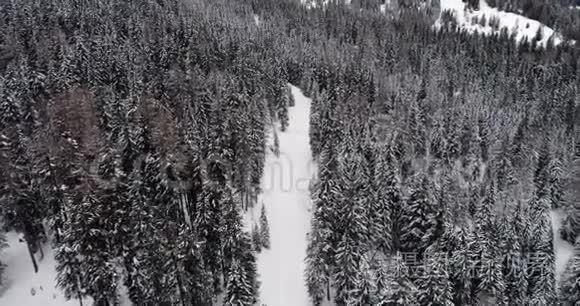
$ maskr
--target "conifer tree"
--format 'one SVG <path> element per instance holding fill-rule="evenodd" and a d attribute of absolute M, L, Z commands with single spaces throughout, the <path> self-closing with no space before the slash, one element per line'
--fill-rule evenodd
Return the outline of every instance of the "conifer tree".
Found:
<path fill-rule="evenodd" d="M 68 234 L 69 226 L 64 228 L 64 236 L 56 249 L 55 258 L 57 262 L 56 268 L 57 274 L 57 286 L 63 291 L 65 298 L 69 299 L 74 298 L 78 299 L 82 305 L 82 299 L 86 296 L 86 292 L 84 289 L 84 285 L 86 284 L 85 273 L 81 268 L 81 264 L 78 258 L 77 252 L 73 248 L 74 241 L 71 241 L 70 237 Z"/>
<path fill-rule="evenodd" d="M 260 217 L 260 235 L 262 243 L 263 247 L 269 250 L 270 246 L 270 237 L 269 228 L 265 207 L 265 205 L 262 205 Z"/>
<path fill-rule="evenodd" d="M 371 182 L 374 186 L 373 195 L 373 199 L 371 211 L 372 215 L 370 225 L 372 227 L 371 232 L 374 242 L 378 248 L 387 254 L 392 250 L 398 248 L 399 244 L 399 224 L 392 220 L 398 220 L 402 207 L 402 197 L 399 184 L 396 176 L 395 165 L 390 150 L 377 152 L 377 162 Z"/>
<path fill-rule="evenodd" d="M 417 284 L 417 298 L 419 305 L 446 305 L 450 306 L 453 305 L 453 286 L 449 278 L 448 269 L 445 255 L 440 253 L 430 254 L 425 260 L 424 266 L 416 282 Z"/>
<path fill-rule="evenodd" d="M 290 85 L 287 85 L 286 88 L 286 94 L 288 98 L 288 103 L 289 107 L 294 107 L 295 105 L 295 99 L 293 93 L 292 95 L 292 90 Z"/>
<path fill-rule="evenodd" d="M 320 93 L 314 92 L 311 103 L 310 107 L 309 130 L 309 141 L 313 157 L 317 157 L 321 153 L 322 149 L 323 132 L 322 128 L 324 123 L 320 121 L 326 118 L 321 115 L 328 113 L 326 109 L 325 110 L 327 96 L 325 92 Z"/>
<path fill-rule="evenodd" d="M 307 248 L 306 269 L 306 277 L 308 290 L 313 301 L 316 304 L 320 303 L 326 294 L 326 298 L 330 300 L 330 283 L 335 264 L 335 254 L 337 249 L 339 236 L 339 224 L 333 221 L 338 219 L 337 215 L 340 191 L 340 187 L 337 181 L 337 161 L 336 154 L 333 149 L 329 147 L 325 147 L 320 156 L 319 169 L 320 169 L 319 180 L 315 186 L 313 194 L 313 205 L 312 230 L 309 236 L 309 243 Z"/>
<path fill-rule="evenodd" d="M 347 235 L 343 235 L 343 239 L 340 241 L 336 250 L 335 259 L 337 268 L 333 278 L 334 282 L 333 286 L 336 290 L 336 303 L 347 303 L 349 300 L 350 292 L 356 289 L 357 283 L 358 264 L 359 264 L 362 255 L 356 245 L 356 241 L 354 238 Z"/>
<path fill-rule="evenodd" d="M 502 223 L 501 229 L 502 237 L 501 248 L 503 255 L 503 269 L 503 276 L 505 280 L 505 291 L 506 299 L 509 304 L 515 304 L 522 305 L 527 304 L 527 289 L 528 285 L 527 280 L 527 267 L 524 241 L 527 236 L 526 229 L 528 225 L 527 216 L 521 205 L 518 205 L 514 211 Z"/>
<path fill-rule="evenodd" d="M 496 176 L 499 191 L 502 191 L 517 182 L 514 176 L 514 171 L 513 166 L 505 145 L 504 147 L 498 156 L 496 162 L 497 166 L 495 168 L 497 169 Z"/>
<path fill-rule="evenodd" d="M 345 147 L 343 151 L 345 158 L 339 168 L 341 188 L 339 194 L 339 200 L 338 207 L 339 211 L 342 215 L 340 222 L 342 236 L 335 252 L 335 260 L 337 269 L 334 275 L 335 287 L 337 291 L 337 303 L 346 303 L 349 298 L 349 293 L 357 287 L 357 271 L 364 252 L 368 249 L 369 238 L 368 231 L 368 221 L 366 207 L 363 206 L 363 200 L 360 193 L 363 187 L 362 172 L 363 172 L 361 155 L 354 153 L 351 148 Z M 366 300 L 362 296 L 359 300 Z"/>
<path fill-rule="evenodd" d="M 349 292 L 346 305 L 374 305 L 378 304 L 379 300 L 377 298 L 376 293 L 377 291 L 375 281 L 374 271 L 366 260 L 364 259 L 359 261 L 359 266 L 357 272 L 356 272 L 354 288 Z"/>
<path fill-rule="evenodd" d="M 284 132 L 287 130 L 289 123 L 289 119 L 288 106 L 285 101 L 279 105 L 278 108 L 277 115 L 280 122 L 281 131 Z"/>
<path fill-rule="evenodd" d="M 566 198 L 568 203 L 569 203 L 565 209 L 567 215 L 564 220 L 560 232 L 561 237 L 571 244 L 574 244 L 580 232 L 580 190 L 576 187 L 580 185 L 580 150 L 578 150 L 576 158 L 574 162 L 574 167 L 570 185 L 566 190 Z"/>
<path fill-rule="evenodd" d="M 243 231 L 240 210 L 237 202 L 233 196 L 229 186 L 225 186 L 221 200 L 223 212 L 223 218 L 219 224 L 223 254 L 219 257 L 223 259 L 221 265 L 225 271 L 224 279 L 230 282 L 230 288 L 226 285 L 226 298 L 224 302 L 230 302 L 234 305 L 250 305 L 256 302 L 258 295 L 259 286 L 255 260 L 251 237 Z M 248 300 L 250 304 L 246 304 Z M 234 303 L 236 300 L 238 304 Z"/>
<path fill-rule="evenodd" d="M 227 275 L 226 290 L 224 300 L 224 306 L 248 306 L 253 305 L 254 302 L 252 284 L 247 278 L 246 272 L 243 266 L 237 259 L 231 262 Z"/>
<path fill-rule="evenodd" d="M 257 224 L 254 224 L 253 228 L 251 233 L 253 246 L 256 252 L 260 252 L 262 247 L 262 241 L 260 233 L 260 230 Z"/>
<path fill-rule="evenodd" d="M 278 134 L 275 128 L 274 131 L 274 141 L 272 149 L 275 156 L 278 157 L 279 157 L 280 153 L 280 146 Z"/>
<path fill-rule="evenodd" d="M 559 289 L 559 304 L 567 306 L 576 305 L 580 299 L 580 253 L 578 249 L 578 243 L 575 249 L 575 254 L 573 258 L 569 261 L 563 274 L 560 282 Z"/>
<path fill-rule="evenodd" d="M 330 287 L 330 268 L 327 263 L 328 260 L 325 257 L 325 253 L 322 249 L 323 245 L 327 244 L 328 234 L 323 232 L 316 224 L 314 220 L 313 222 L 312 231 L 309 236 L 309 242 L 307 250 L 305 274 L 307 289 L 314 305 L 316 306 L 320 305 L 325 298 L 330 299 Z"/>
<path fill-rule="evenodd" d="M 493 302 L 498 303 L 503 297 L 505 286 L 503 277 L 498 244 L 498 240 L 495 235 L 498 231 L 495 210 L 495 204 L 496 190 L 493 181 L 486 189 L 486 193 L 484 198 L 477 208 L 475 216 L 475 233 L 478 243 L 477 248 L 478 254 L 478 264 L 479 268 L 476 275 L 477 284 L 476 288 L 480 299 L 484 299 L 489 302 Z"/>
<path fill-rule="evenodd" d="M 476 284 L 474 278 L 475 270 L 477 266 L 477 241 L 471 229 L 462 227 L 452 232 L 456 239 L 456 244 L 449 259 L 450 276 L 454 284 L 454 302 L 459 305 L 469 305 L 473 303 L 475 288 Z"/>
<path fill-rule="evenodd" d="M 530 303 L 537 305 L 554 303 L 555 291 L 554 285 L 555 281 L 555 270 L 552 227 L 549 212 L 549 202 L 534 198 L 530 204 L 531 220 L 531 225 L 530 236 L 528 242 L 528 250 L 529 254 L 528 263 L 528 273 L 529 277 L 528 286 L 528 294 L 531 298 Z"/>
<path fill-rule="evenodd" d="M 417 180 L 419 181 L 414 185 L 409 198 L 406 202 L 402 212 L 401 223 L 402 225 L 400 238 L 402 250 L 406 252 L 416 252 L 421 259 L 422 254 L 438 237 L 441 233 L 442 225 L 442 216 L 435 207 L 434 199 L 431 194 L 431 188 L 429 178 L 425 175 L 421 175 Z"/>
<path fill-rule="evenodd" d="M 426 134 L 425 119 L 423 111 L 420 106 L 414 103 L 410 108 L 409 123 L 410 138 L 414 147 L 414 151 L 415 155 L 419 157 L 424 155 L 426 152 Z"/>
<path fill-rule="evenodd" d="M 409 269 L 405 264 L 399 252 L 384 265 L 380 266 L 377 272 L 377 300 L 385 305 L 391 306 L 398 305 L 417 305 L 417 288 L 410 279 L 410 273 Z"/>
<path fill-rule="evenodd" d="M 5 235 L 2 231 L 0 234 L 0 253 L 1 255 L 4 248 L 8 247 L 8 246 Z M 4 284 L 3 283 L 4 277 L 4 271 L 6 266 L 1 260 L 0 262 L 0 285 Z"/>

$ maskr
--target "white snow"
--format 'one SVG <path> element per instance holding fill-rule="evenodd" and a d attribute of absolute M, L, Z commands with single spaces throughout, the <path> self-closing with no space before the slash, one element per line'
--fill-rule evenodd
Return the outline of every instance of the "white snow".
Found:
<path fill-rule="evenodd" d="M 379 9 L 381 13 L 385 13 L 386 11 L 386 4 L 381 4 L 379 7 Z"/>
<path fill-rule="evenodd" d="M 0 291 L 0 305 L 45 306 L 57 306 L 80 305 L 78 300 L 66 300 L 60 290 L 56 288 L 56 273 L 55 266 L 56 264 L 52 248 L 47 245 L 44 246 L 45 257 L 42 261 L 38 261 L 39 271 L 35 274 L 31 261 L 26 244 L 26 242 L 19 242 L 20 234 L 13 232 L 8 232 L 6 236 L 9 247 L 0 253 L 0 259 L 6 266 L 4 277 L 4 283 L 3 287 Z M 92 301 L 88 299 L 83 299 L 83 305 L 91 305 Z"/>
<path fill-rule="evenodd" d="M 261 21 L 258 15 L 257 14 L 253 14 L 253 19 L 256 26 L 260 26 L 261 25 Z"/>
<path fill-rule="evenodd" d="M 38 265 L 38 273 L 35 273 L 33 267 L 27 247 L 25 242 L 20 242 L 21 234 L 14 232 L 7 232 L 6 237 L 9 245 L 8 248 L 0 252 L 0 261 L 6 265 L 6 268 L 3 280 L 3 284 L 0 288 L 0 305 L 29 306 L 59 306 L 80 305 L 79 299 L 72 299 L 67 301 L 62 292 L 56 286 L 56 263 L 53 250 L 50 246 L 50 242 L 43 245 L 44 258 L 40 261 L 40 254 L 36 254 Z M 133 305 L 128 297 L 127 289 L 120 281 L 119 286 L 119 305 L 124 306 Z M 82 300 L 83 305 L 92 305 L 93 301 L 87 297 Z"/>
<path fill-rule="evenodd" d="M 478 33 L 486 35 L 499 34 L 502 28 L 506 28 L 509 34 L 516 33 L 515 41 L 520 42 L 525 38 L 531 42 L 540 28 L 543 34 L 542 40 L 538 42 L 538 46 L 544 46 L 552 36 L 555 45 L 561 44 L 563 40 L 561 35 L 552 29 L 537 21 L 518 14 L 501 11 L 496 8 L 490 7 L 484 0 L 480 0 L 480 10 L 472 10 L 467 8 L 465 3 L 460 0 L 440 0 L 441 13 L 448 11 L 452 12 L 460 28 L 471 33 Z M 489 25 L 489 20 L 496 17 L 500 26 L 496 29 Z M 478 23 L 472 23 L 476 17 L 480 21 L 483 16 L 488 22 L 483 26 Z M 438 27 L 442 26 L 440 17 L 433 26 Z"/>
<path fill-rule="evenodd" d="M 559 231 L 561 226 L 562 216 L 562 212 L 557 210 L 553 210 L 550 214 L 551 216 L 554 238 L 555 267 L 556 277 L 556 283 L 558 284 L 561 276 L 564 271 L 569 260 L 573 258 L 574 252 L 574 246 L 565 241 L 561 239 Z"/>
<path fill-rule="evenodd" d="M 286 132 L 278 131 L 280 150 L 280 154 L 278 158 L 270 151 L 266 157 L 265 171 L 262 180 L 262 187 L 263 191 L 254 210 L 254 220 L 258 219 L 261 203 L 265 204 L 270 230 L 271 248 L 262 250 L 258 257 L 258 271 L 261 283 L 259 305 L 276 306 L 296 306 L 309 305 L 309 298 L 305 282 L 304 275 L 307 239 L 310 223 L 310 213 L 311 201 L 309 193 L 309 182 L 315 170 L 312 162 L 309 141 L 309 116 L 311 100 L 305 97 L 299 89 L 292 85 L 292 93 L 295 99 L 295 106 L 289 109 L 289 126 Z"/>
<path fill-rule="evenodd" d="M 332 0 L 301 0 L 301 4 L 306 6 L 305 7 L 308 9 L 313 9 L 317 8 L 320 3 L 324 9 Z M 351 4 L 351 0 L 343 0 L 346 5 L 350 5 Z"/>

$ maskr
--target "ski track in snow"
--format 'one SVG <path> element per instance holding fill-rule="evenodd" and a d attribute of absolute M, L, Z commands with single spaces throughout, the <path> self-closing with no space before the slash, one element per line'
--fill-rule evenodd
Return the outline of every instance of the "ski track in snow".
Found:
<path fill-rule="evenodd" d="M 309 117 L 311 100 L 305 97 L 299 89 L 292 85 L 292 93 L 295 99 L 295 106 L 289 108 L 289 126 L 286 132 L 278 131 L 280 150 L 279 158 L 268 150 L 262 182 L 262 193 L 254 211 L 253 219 L 257 222 L 262 202 L 265 206 L 270 229 L 271 249 L 263 249 L 258 255 L 258 272 L 261 283 L 260 292 L 260 305 L 275 306 L 297 306 L 310 305 L 304 277 L 307 237 L 310 226 L 310 213 L 311 201 L 309 191 L 309 182 L 315 171 L 312 161 L 309 140 Z"/>

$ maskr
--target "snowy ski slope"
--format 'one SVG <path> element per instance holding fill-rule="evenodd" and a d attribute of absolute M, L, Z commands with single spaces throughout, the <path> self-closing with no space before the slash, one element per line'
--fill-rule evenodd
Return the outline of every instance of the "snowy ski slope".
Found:
<path fill-rule="evenodd" d="M 309 191 L 309 182 L 315 170 L 312 160 L 309 139 L 309 117 L 311 100 L 305 97 L 299 89 L 292 85 L 292 93 L 295 99 L 295 106 L 289 109 L 289 126 L 286 132 L 278 132 L 280 147 L 280 154 L 278 158 L 270 151 L 267 156 L 262 184 L 263 192 L 255 209 L 255 217 L 259 212 L 262 202 L 265 206 L 270 229 L 271 247 L 262 251 L 258 256 L 258 271 L 261 284 L 259 305 L 278 306 L 303 306 L 310 305 L 305 282 L 304 273 L 307 242 L 307 235 L 310 225 L 310 213 L 311 201 Z"/>
<path fill-rule="evenodd" d="M 486 35 L 496 34 L 500 33 L 501 29 L 506 28 L 510 34 L 515 33 L 515 38 L 518 43 L 526 39 L 530 41 L 535 37 L 538 30 L 542 30 L 542 38 L 537 45 L 545 47 L 551 37 L 556 45 L 563 43 L 563 37 L 552 29 L 537 21 L 518 14 L 501 11 L 495 8 L 490 7 L 484 0 L 480 0 L 480 9 L 476 11 L 472 10 L 466 8 L 466 4 L 461 0 L 440 0 L 441 13 L 448 11 L 452 12 L 460 28 L 471 33 L 478 33 Z M 489 24 L 489 19 L 495 19 L 500 23 L 496 29 Z M 480 20 L 484 17 L 487 21 L 486 25 L 472 22 L 476 19 Z M 440 17 L 433 26 L 438 27 L 442 25 Z"/>

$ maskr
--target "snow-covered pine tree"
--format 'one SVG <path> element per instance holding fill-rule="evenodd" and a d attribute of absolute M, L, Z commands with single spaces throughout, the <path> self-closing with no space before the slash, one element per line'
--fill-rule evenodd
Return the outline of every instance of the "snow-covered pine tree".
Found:
<path fill-rule="evenodd" d="M 0 232 L 0 254 L 2 254 L 3 249 L 4 249 L 9 246 L 8 245 L 6 239 L 5 233 L 4 232 Z M 4 282 L 3 283 L 4 277 L 4 271 L 6 266 L 5 265 L 1 260 L 0 262 L 0 286 L 2 286 Z"/>
<path fill-rule="evenodd" d="M 562 238 L 571 244 L 574 244 L 580 232 L 580 188 L 576 188 L 580 185 L 580 142 L 577 143 L 577 154 L 573 166 L 574 168 L 569 186 L 566 190 L 566 198 L 568 203 L 565 208 L 566 216 L 562 224 L 560 231 Z"/>
<path fill-rule="evenodd" d="M 441 212 L 436 209 L 434 199 L 432 195 L 431 184 L 428 177 L 424 174 L 420 174 L 412 188 L 411 195 L 404 205 L 401 218 L 401 234 L 400 239 L 402 252 L 415 252 L 420 259 L 423 253 L 441 234 L 443 225 Z"/>
<path fill-rule="evenodd" d="M 364 200 L 361 196 L 360 192 L 363 188 L 363 177 L 362 158 L 360 155 L 353 152 L 352 148 L 346 147 L 343 151 L 344 159 L 339 169 L 341 189 L 340 188 L 338 210 L 342 217 L 336 220 L 340 225 L 342 236 L 338 244 L 335 255 L 336 270 L 333 277 L 337 303 L 346 303 L 349 299 L 352 290 L 356 290 L 358 269 L 364 252 L 368 251 L 370 239 L 368 231 L 368 215 L 367 208 L 363 206 Z M 367 298 L 358 296 L 357 300 L 363 301 Z"/>
<path fill-rule="evenodd" d="M 223 213 L 223 217 L 219 224 L 223 254 L 220 258 L 222 258 L 221 266 L 224 271 L 224 278 L 233 283 L 231 289 L 227 289 L 228 285 L 226 283 L 226 296 L 235 296 L 235 300 L 242 304 L 233 304 L 231 305 L 251 305 L 257 301 L 259 286 L 254 252 L 252 248 L 252 243 L 251 238 L 247 233 L 243 231 L 241 216 L 239 205 L 236 201 L 229 186 L 225 186 L 220 201 Z M 249 300 L 251 304 L 243 304 Z M 225 299 L 226 303 L 229 298 Z"/>
<path fill-rule="evenodd" d="M 575 254 L 573 258 L 569 261 L 563 274 L 560 282 L 559 289 L 559 298 L 558 302 L 564 306 L 568 306 L 577 305 L 580 300 L 580 243 L 577 242 L 575 249 Z"/>
<path fill-rule="evenodd" d="M 227 274 L 225 289 L 224 306 L 249 306 L 254 304 L 254 300 L 252 284 L 251 280 L 248 280 L 246 272 L 242 264 L 237 260 L 233 260 L 230 264 Z"/>
<path fill-rule="evenodd" d="M 108 203 L 103 203 L 94 195 L 87 195 L 78 201 L 71 204 L 67 213 L 67 220 L 71 227 L 68 238 L 72 241 L 72 249 L 76 251 L 76 255 L 79 259 L 80 269 L 84 275 L 83 289 L 87 295 L 91 296 L 96 303 L 103 304 L 112 304 L 116 303 L 117 297 L 117 289 L 118 277 L 115 270 L 116 268 L 111 261 L 115 256 L 115 248 L 107 243 L 112 238 L 107 227 L 110 220 L 106 210 Z"/>
<path fill-rule="evenodd" d="M 211 273 L 215 293 L 220 289 L 220 276 L 222 273 L 222 264 L 220 258 L 222 256 L 220 251 L 222 242 L 222 228 L 214 225 L 220 223 L 223 218 L 224 211 L 221 209 L 220 188 L 217 184 L 210 182 L 206 182 L 200 195 L 196 210 L 193 216 L 194 226 L 199 235 L 199 239 L 204 241 L 201 248 L 201 253 L 205 262 L 205 266 Z"/>
<path fill-rule="evenodd" d="M 398 238 L 399 229 L 398 231 L 399 224 L 392 220 L 398 220 L 402 207 L 402 197 L 398 180 L 396 174 L 396 166 L 391 153 L 390 149 L 376 151 L 376 164 L 374 174 L 371 183 L 374 188 L 372 197 L 371 210 L 370 230 L 373 241 L 373 245 L 386 254 L 398 247 L 399 236 Z"/>
<path fill-rule="evenodd" d="M 252 162 L 250 177 L 250 184 L 253 193 L 252 197 L 256 198 L 260 191 L 261 178 L 263 174 L 266 152 L 266 136 L 265 132 L 266 128 L 266 112 L 267 106 L 265 102 L 261 103 L 254 103 L 250 102 L 250 106 L 248 111 L 250 114 L 250 121 L 251 131 L 249 134 L 250 150 L 252 153 L 250 158 Z M 275 138 L 273 142 L 277 142 Z"/>
<path fill-rule="evenodd" d="M 520 167 L 524 166 L 527 160 L 526 159 L 525 152 L 528 152 L 529 146 L 526 141 L 527 137 L 529 120 L 527 112 L 523 118 L 520 122 L 518 126 L 510 147 L 510 156 L 512 163 L 515 167 Z"/>
<path fill-rule="evenodd" d="M 316 92 L 313 94 L 312 99 L 310 107 L 309 130 L 309 141 L 313 157 L 318 157 L 321 152 L 322 148 L 322 124 L 321 119 L 323 119 L 322 115 L 326 104 L 325 102 L 328 98 L 325 92 L 320 93 Z"/>
<path fill-rule="evenodd" d="M 501 247 L 503 262 L 503 277 L 505 281 L 505 294 L 507 303 L 511 305 L 526 305 L 528 297 L 527 292 L 528 285 L 527 280 L 527 260 L 525 252 L 525 240 L 527 236 L 526 229 L 529 224 L 527 213 L 519 203 L 514 210 L 503 221 L 500 226 L 501 240 Z"/>
<path fill-rule="evenodd" d="M 257 224 L 254 224 L 253 228 L 252 226 L 252 231 L 251 233 L 254 250 L 257 252 L 260 252 L 262 247 L 262 239 L 260 231 L 260 229 Z"/>
<path fill-rule="evenodd" d="M 555 264 L 551 218 L 549 212 L 550 203 L 546 200 L 534 198 L 530 203 L 531 225 L 530 234 L 528 242 L 528 294 L 530 297 L 530 303 L 534 305 L 547 305 L 553 303 L 556 296 L 555 289 Z"/>
<path fill-rule="evenodd" d="M 419 157 L 423 156 L 426 152 L 426 141 L 427 141 L 426 137 L 425 116 L 422 109 L 418 104 L 419 102 L 411 104 L 409 112 L 409 123 L 410 139 L 412 143 L 414 151 L 415 156 Z"/>
<path fill-rule="evenodd" d="M 306 275 L 308 291 L 315 304 L 321 302 L 325 295 L 327 299 L 330 299 L 330 284 L 335 265 L 335 254 L 340 237 L 339 230 L 340 225 L 337 221 L 338 215 L 338 206 L 341 186 L 338 185 L 337 170 L 338 165 L 337 154 L 332 147 L 326 146 L 320 154 L 319 163 L 319 179 L 316 184 L 312 193 L 313 203 L 312 231 L 309 235 L 306 263 Z"/>
<path fill-rule="evenodd" d="M 289 111 L 287 92 L 283 86 L 282 89 L 278 98 L 277 113 L 277 117 L 280 123 L 280 127 L 282 132 L 284 132 L 287 130 L 289 122 Z"/>
<path fill-rule="evenodd" d="M 368 305 L 377 305 L 379 302 L 377 294 L 376 296 L 375 271 L 369 264 L 366 257 L 359 261 L 359 268 L 356 275 L 355 282 L 355 287 L 349 293 L 346 305 L 355 305 L 359 306 Z"/>
<path fill-rule="evenodd" d="M 128 276 L 125 282 L 132 302 L 137 304 L 148 303 L 164 303 L 175 301 L 177 284 L 174 258 L 171 244 L 164 235 L 168 230 L 167 226 L 170 220 L 166 219 L 167 209 L 172 200 L 170 192 L 163 182 L 160 170 L 160 158 L 155 154 L 147 154 L 141 164 L 136 168 L 141 171 L 133 173 L 132 184 L 129 189 L 128 201 L 130 202 L 130 214 L 131 223 L 129 244 L 126 256 L 131 260 L 125 260 Z"/>
<path fill-rule="evenodd" d="M 326 253 L 322 248 L 328 244 L 329 231 L 319 228 L 319 222 L 314 219 L 312 221 L 312 230 L 309 235 L 308 247 L 306 251 L 307 255 L 305 260 L 306 264 L 305 272 L 306 284 L 309 296 L 312 300 L 314 306 L 319 306 L 325 298 L 330 300 L 330 268 L 327 262 Z"/>
<path fill-rule="evenodd" d="M 506 190 L 510 186 L 516 183 L 512 162 L 509 156 L 508 145 L 504 143 L 500 152 L 497 156 L 494 161 L 496 172 L 495 174 L 498 186 L 498 190 L 501 191 Z"/>
<path fill-rule="evenodd" d="M 192 305 L 206 305 L 211 304 L 214 299 L 214 290 L 212 280 L 212 276 L 210 272 L 205 266 L 205 260 L 201 255 L 199 243 L 190 237 L 190 239 L 184 239 L 178 244 L 178 248 L 176 252 L 176 257 L 181 260 L 179 268 L 180 272 L 183 277 L 181 281 L 182 283 L 184 293 L 189 297 Z M 185 233 L 192 233 L 188 230 L 183 232 Z M 187 304 L 187 301 L 181 301 L 186 304 Z M 185 235 L 181 235 L 179 236 L 186 237 Z"/>
<path fill-rule="evenodd" d="M 348 303 L 351 292 L 356 289 L 357 283 L 358 265 L 362 257 L 361 250 L 357 247 L 355 237 L 351 237 L 345 233 L 342 240 L 340 241 L 336 250 L 335 258 L 336 266 L 336 271 L 333 276 L 333 286 L 336 291 L 336 304 Z M 364 300 L 364 297 L 357 297 L 360 299 Z"/>
<path fill-rule="evenodd" d="M 471 133 L 473 134 L 469 138 L 469 142 L 467 143 L 466 154 L 463 158 L 465 171 L 465 177 L 467 181 L 471 182 L 475 182 L 480 178 L 481 151 L 479 131 L 477 128 L 473 128 Z"/>
<path fill-rule="evenodd" d="M 479 141 L 479 145 L 481 154 L 481 158 L 483 162 L 487 162 L 487 161 L 489 157 L 489 150 L 490 142 L 489 138 L 490 132 L 489 123 L 490 121 L 486 118 L 481 116 L 478 120 Z"/>
<path fill-rule="evenodd" d="M 432 306 L 438 305 L 447 306 L 453 306 L 453 284 L 450 282 L 447 263 L 447 257 L 441 253 L 436 253 L 434 254 L 428 254 L 424 261 L 424 264 L 416 281 L 417 287 L 417 298 L 419 305 Z"/>
<path fill-rule="evenodd" d="M 564 174 L 563 165 L 559 158 L 553 158 L 548 166 L 548 172 L 549 178 L 548 182 L 549 196 L 551 203 L 551 209 L 560 209 L 563 203 L 564 191 Z"/>
<path fill-rule="evenodd" d="M 262 204 L 260 218 L 260 235 L 262 243 L 263 247 L 269 250 L 270 246 L 270 238 L 269 227 L 266 213 L 265 206 L 266 205 Z"/>
<path fill-rule="evenodd" d="M 443 154 L 446 164 L 451 164 L 459 156 L 461 147 L 459 131 L 460 131 L 460 127 L 458 125 L 459 120 L 456 115 L 445 118 L 445 131 L 446 139 L 445 143 L 446 145 Z"/>
<path fill-rule="evenodd" d="M 535 171 L 533 180 L 535 188 L 535 196 L 538 198 L 547 198 L 550 194 L 550 165 L 552 158 L 551 159 L 549 144 L 545 143 L 540 149 L 537 163 Z"/>
<path fill-rule="evenodd" d="M 288 98 L 288 103 L 289 107 L 294 107 L 295 105 L 295 99 L 293 94 L 292 93 L 292 87 L 289 85 L 287 85 L 286 88 L 286 94 Z"/>
<path fill-rule="evenodd" d="M 474 275 L 476 267 L 477 251 L 477 242 L 471 228 L 464 227 L 460 227 L 452 232 L 453 235 L 457 244 L 453 250 L 451 255 L 449 258 L 449 273 L 454 285 L 454 301 L 456 305 L 471 305 L 473 302 L 475 289 L 474 279 Z"/>
<path fill-rule="evenodd" d="M 554 303 L 556 295 L 555 290 L 555 271 L 553 241 L 552 225 L 550 211 L 552 205 L 549 181 L 549 172 L 550 154 L 548 144 L 545 144 L 542 148 L 539 155 L 537 166 L 534 177 L 535 190 L 529 203 L 530 223 L 530 230 L 527 243 L 528 259 L 528 294 L 530 297 L 530 303 L 534 305 L 546 305 Z"/>
<path fill-rule="evenodd" d="M 498 231 L 495 210 L 495 205 L 496 189 L 492 181 L 486 189 L 486 193 L 484 199 L 478 205 L 475 216 L 475 233 L 477 241 L 478 261 L 478 269 L 476 277 L 477 285 L 476 289 L 478 293 L 479 302 L 484 303 L 501 303 L 505 289 L 505 285 L 502 273 L 501 253 L 495 235 Z"/>
<path fill-rule="evenodd" d="M 273 145 L 272 150 L 275 156 L 278 157 L 279 157 L 280 153 L 280 146 L 278 134 L 276 129 L 273 129 L 274 138 L 273 141 Z"/>
<path fill-rule="evenodd" d="M 43 220 L 47 215 L 47 208 L 42 200 L 41 191 L 41 187 L 37 182 L 39 176 L 34 166 L 35 161 L 35 157 L 31 155 L 30 141 L 24 134 L 19 124 L 10 134 L 9 141 L 8 156 L 12 156 L 12 160 L 7 165 L 6 171 L 10 174 L 4 188 L 5 195 L 1 197 L 0 205 L 2 205 L 0 212 L 6 227 L 22 232 L 27 245 L 35 272 L 38 272 L 38 266 L 36 261 L 35 254 L 38 250 L 42 251 L 41 247 L 41 243 L 45 236 L 44 228 L 42 224 Z"/>
<path fill-rule="evenodd" d="M 67 225 L 63 228 L 61 240 L 56 246 L 55 255 L 55 259 L 57 262 L 56 268 L 57 276 L 56 278 L 57 286 L 64 294 L 65 298 L 69 299 L 73 298 L 79 300 L 81 304 L 83 299 L 87 295 L 84 287 L 86 284 L 86 274 L 81 268 L 81 264 L 77 253 L 74 249 L 74 242 L 70 234 L 71 226 Z"/>
<path fill-rule="evenodd" d="M 417 305 L 417 288 L 410 279 L 410 272 L 399 252 L 384 264 L 380 266 L 377 272 L 376 283 L 377 293 L 377 300 L 386 306 L 405 305 Z"/>

